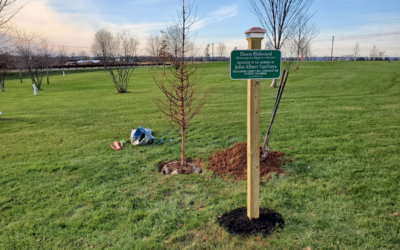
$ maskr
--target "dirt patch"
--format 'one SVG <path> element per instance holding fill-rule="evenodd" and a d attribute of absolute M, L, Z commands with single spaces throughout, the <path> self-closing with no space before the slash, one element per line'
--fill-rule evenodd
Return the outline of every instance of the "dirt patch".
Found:
<path fill-rule="evenodd" d="M 204 164 L 202 161 L 198 160 L 192 160 L 186 162 L 186 166 L 182 167 L 181 165 L 181 161 L 166 162 L 164 161 L 160 163 L 159 164 L 159 168 L 161 173 L 165 175 L 172 175 L 185 174 L 198 173 L 198 174 L 202 173 L 202 169 L 204 168 Z"/>
<path fill-rule="evenodd" d="M 239 143 L 236 142 L 231 148 L 226 149 L 222 152 L 215 154 L 209 158 L 210 168 L 213 171 L 220 177 L 230 174 L 236 179 L 239 180 L 247 179 L 247 142 Z M 283 172 L 280 168 L 279 164 L 280 160 L 285 154 L 282 152 L 270 151 L 267 157 L 264 161 L 260 162 L 260 178 L 269 173 L 276 172 L 278 177 Z M 262 155 L 262 147 L 260 147 L 260 159 Z"/>
<path fill-rule="evenodd" d="M 260 216 L 258 219 L 254 219 L 250 220 L 247 215 L 247 207 L 241 207 L 243 208 L 238 208 L 230 212 L 224 214 L 216 219 L 219 222 L 220 226 L 230 233 L 238 234 L 242 236 L 249 236 L 258 234 L 262 234 L 265 236 L 271 233 L 278 228 L 283 228 L 285 222 L 283 216 L 276 212 L 272 210 L 266 209 L 260 209 Z"/>

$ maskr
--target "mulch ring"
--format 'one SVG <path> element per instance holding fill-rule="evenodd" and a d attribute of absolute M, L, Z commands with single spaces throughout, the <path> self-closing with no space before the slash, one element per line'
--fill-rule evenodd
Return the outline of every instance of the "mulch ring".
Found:
<path fill-rule="evenodd" d="M 217 218 L 218 224 L 230 233 L 237 234 L 246 237 L 253 235 L 261 234 L 265 236 L 269 235 L 271 233 L 278 228 L 283 228 L 285 223 L 284 218 L 278 213 L 272 210 L 266 209 L 260 209 L 260 216 L 258 219 L 254 219 L 250 220 L 247 215 L 247 207 L 242 207 L 229 212 L 222 215 Z"/>
<path fill-rule="evenodd" d="M 232 175 L 238 181 L 242 180 L 247 179 L 247 142 L 239 143 L 236 142 L 232 147 L 226 149 L 222 152 L 215 154 L 209 158 L 209 168 L 216 173 L 219 177 L 228 175 Z M 277 172 L 277 177 L 284 172 L 279 167 L 280 159 L 284 156 L 283 152 L 270 151 L 266 159 L 260 163 L 260 178 L 267 174 L 267 178 L 272 178 L 268 174 L 273 172 Z M 262 155 L 262 147 L 260 147 L 260 159 Z M 292 162 L 288 158 L 287 161 Z M 281 162 L 283 165 L 284 161 Z"/>
<path fill-rule="evenodd" d="M 202 161 L 198 160 L 193 160 L 189 161 L 186 161 L 186 166 L 182 167 L 181 166 L 181 161 L 166 162 L 166 161 L 159 163 L 159 168 L 161 173 L 165 175 L 171 175 L 188 174 L 195 173 L 199 174 L 202 173 L 202 168 L 204 168 L 204 164 Z"/>

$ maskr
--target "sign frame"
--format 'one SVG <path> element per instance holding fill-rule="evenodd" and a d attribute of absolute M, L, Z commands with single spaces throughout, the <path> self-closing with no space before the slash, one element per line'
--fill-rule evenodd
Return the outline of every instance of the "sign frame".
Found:
<path fill-rule="evenodd" d="M 231 51 L 230 64 L 230 78 L 233 80 L 251 80 L 270 79 L 277 79 L 281 77 L 282 71 L 282 52 L 279 50 L 274 50 L 256 49 L 248 49 L 246 50 L 235 50 Z M 278 66 L 279 68 L 279 76 L 277 77 L 250 77 L 246 76 L 246 78 L 233 78 L 232 75 L 232 67 L 233 53 L 242 52 L 255 52 L 253 51 L 266 52 L 271 52 L 275 53 L 278 52 L 280 58 Z M 261 61 L 257 59 L 255 59 L 253 60 L 256 61 Z M 250 64 L 253 65 L 255 64 Z"/>

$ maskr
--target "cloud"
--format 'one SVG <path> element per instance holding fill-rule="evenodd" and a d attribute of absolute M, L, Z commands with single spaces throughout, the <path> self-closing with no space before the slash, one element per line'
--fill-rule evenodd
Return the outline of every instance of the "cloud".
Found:
<path fill-rule="evenodd" d="M 105 16 L 98 14 L 96 9 L 93 5 L 92 1 L 86 0 L 76 4 L 79 8 L 70 7 L 69 11 L 57 12 L 54 7 L 54 3 L 48 4 L 52 1 L 44 0 L 34 0 L 24 7 L 13 19 L 13 23 L 24 30 L 36 33 L 42 37 L 47 38 L 54 45 L 64 45 L 68 47 L 70 53 L 84 51 L 90 53 L 90 47 L 95 31 L 100 28 L 107 28 L 116 32 L 120 31 L 123 29 L 130 31 L 131 34 L 137 36 L 139 40 L 143 40 L 147 37 L 148 33 L 158 31 L 165 28 L 166 24 L 162 22 L 154 23 L 149 23 L 121 25 L 118 23 L 128 23 L 126 19 L 114 17 L 111 18 L 114 22 L 105 21 Z M 74 11 L 80 8 L 87 9 L 86 14 L 82 11 Z M 58 11 L 60 6 L 56 6 Z"/>
<path fill-rule="evenodd" d="M 228 6 L 224 6 L 213 12 L 207 15 L 206 15 L 198 22 L 194 25 L 193 29 L 199 29 L 216 22 L 222 21 L 223 20 L 234 16 L 238 13 L 238 9 L 237 5 L 232 5 Z"/>

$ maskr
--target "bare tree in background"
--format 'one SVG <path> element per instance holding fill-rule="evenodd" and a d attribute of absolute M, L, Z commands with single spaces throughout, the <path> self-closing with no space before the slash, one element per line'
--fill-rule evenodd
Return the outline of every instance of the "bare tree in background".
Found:
<path fill-rule="evenodd" d="M 204 54 L 206 58 L 206 61 L 208 61 L 210 57 L 210 44 L 207 44 L 207 46 L 205 48 Z"/>
<path fill-rule="evenodd" d="M 10 67 L 12 63 L 11 50 L 10 46 L 11 46 L 10 42 L 12 38 L 9 34 L 10 28 L 9 26 L 3 25 L 4 26 L 0 26 L 0 83 L 2 91 L 4 91 L 4 88 L 6 77 L 9 73 Z"/>
<path fill-rule="evenodd" d="M 163 75 L 165 75 L 165 62 L 171 57 L 168 52 L 167 45 L 165 40 L 162 40 L 159 52 L 159 58 L 163 63 Z"/>
<path fill-rule="evenodd" d="M 10 69 L 11 63 L 13 62 L 10 51 L 9 49 L 1 49 L 0 52 L 0 85 L 3 92 L 4 92 L 6 77 L 8 76 Z"/>
<path fill-rule="evenodd" d="M 378 50 L 379 52 L 377 45 L 373 44 L 373 45 L 370 51 L 370 60 L 376 60 L 378 56 Z"/>
<path fill-rule="evenodd" d="M 149 56 L 151 56 L 156 63 L 158 68 L 158 62 L 160 61 L 160 57 L 159 54 L 162 42 L 162 36 L 158 34 L 154 35 L 149 35 L 147 38 L 146 52 L 147 52 Z"/>
<path fill-rule="evenodd" d="M 355 47 L 353 49 L 354 56 L 354 60 L 355 62 L 358 57 L 359 57 L 360 53 L 360 47 L 358 42 L 356 42 Z"/>
<path fill-rule="evenodd" d="M 187 54 L 186 52 L 187 57 L 191 58 L 192 65 L 194 62 L 194 57 L 197 56 L 199 49 L 195 44 L 194 41 L 190 41 L 186 47 L 187 47 Z"/>
<path fill-rule="evenodd" d="M 89 57 L 86 51 L 82 51 L 78 53 L 78 58 L 79 56 L 81 60 L 85 60 L 89 59 Z"/>
<path fill-rule="evenodd" d="M 309 43 L 303 48 L 304 58 L 307 60 L 305 61 L 310 61 L 312 60 L 312 56 L 311 43 Z"/>
<path fill-rule="evenodd" d="M 283 64 L 286 70 L 290 72 L 290 71 L 295 63 L 297 56 L 297 47 L 296 43 L 290 42 L 290 41 L 286 43 L 285 43 L 281 48 L 283 60 Z"/>
<path fill-rule="evenodd" d="M 176 68 L 176 64 L 180 64 L 177 70 L 170 68 L 170 72 L 160 79 L 154 72 L 153 77 L 158 87 L 166 97 L 164 98 L 156 98 L 155 102 L 159 110 L 166 116 L 167 120 L 173 127 L 178 126 L 182 140 L 181 155 L 181 169 L 186 167 L 185 148 L 185 131 L 190 126 L 192 118 L 198 113 L 205 103 L 206 99 L 206 95 L 199 98 L 198 93 L 197 86 L 203 75 L 198 76 L 197 70 L 200 64 L 186 64 L 184 60 L 187 50 L 186 45 L 194 38 L 190 34 L 190 29 L 198 20 L 196 17 L 196 11 L 193 6 L 193 3 L 187 3 L 183 0 L 181 0 L 182 10 L 178 12 L 178 17 L 174 24 L 175 30 L 173 31 L 178 33 L 180 43 L 176 45 L 181 49 L 179 50 L 180 59 L 174 57 L 172 61 Z"/>
<path fill-rule="evenodd" d="M 126 93 L 131 76 L 133 74 L 134 68 L 132 64 L 132 59 L 133 59 L 138 46 L 139 42 L 135 37 L 130 35 L 126 30 L 114 36 L 109 47 L 108 57 L 109 63 L 107 63 L 106 70 L 109 74 L 115 86 L 119 93 Z"/>
<path fill-rule="evenodd" d="M 50 45 L 49 44 L 47 39 L 41 39 L 41 41 L 39 47 L 37 48 L 39 53 L 43 58 L 43 66 L 42 71 L 44 67 L 46 70 L 47 84 L 49 84 L 50 83 L 49 78 L 49 68 L 52 67 L 55 62 L 54 58 L 54 54 L 52 49 Z"/>
<path fill-rule="evenodd" d="M 383 60 L 383 59 L 385 55 L 385 51 L 379 51 L 378 54 L 378 58 L 379 60 Z"/>
<path fill-rule="evenodd" d="M 28 33 L 16 29 L 14 33 L 15 40 L 16 40 L 14 45 L 15 49 L 14 50 L 18 57 L 23 68 L 28 74 L 31 79 L 32 83 L 36 86 L 38 90 L 41 90 L 41 86 L 43 78 L 43 69 L 45 66 L 45 57 L 42 50 L 40 48 L 41 44 L 37 37 L 35 33 Z"/>
<path fill-rule="evenodd" d="M 106 66 L 109 55 L 111 42 L 114 38 L 112 33 L 110 30 L 106 29 L 100 29 L 96 31 L 91 47 L 91 50 L 94 55 L 102 58 L 103 63 L 104 67 L 104 71 L 106 70 Z"/>
<path fill-rule="evenodd" d="M 217 53 L 220 59 L 221 61 L 224 56 L 226 52 L 226 45 L 223 43 L 219 43 L 217 47 Z"/>
<path fill-rule="evenodd" d="M 18 8 L 12 8 L 15 6 L 16 2 L 16 0 L 0 0 L 0 27 L 6 24 L 12 17 L 19 12 L 19 10 L 24 6 L 22 6 Z"/>
<path fill-rule="evenodd" d="M 280 49 L 289 38 L 293 36 L 293 30 L 297 22 L 297 17 L 306 13 L 314 0 L 249 0 L 251 5 L 250 9 L 259 21 L 262 27 L 267 31 L 266 36 L 272 44 L 275 49 Z M 276 79 L 274 79 L 270 87 L 276 87 Z"/>
<path fill-rule="evenodd" d="M 59 65 L 65 65 L 68 55 L 68 48 L 65 46 L 58 46 L 57 54 L 58 62 Z"/>
<path fill-rule="evenodd" d="M 182 41 L 180 27 L 176 25 L 171 25 L 173 26 L 168 26 L 165 31 L 160 31 L 163 35 L 163 39 L 165 42 L 167 46 L 167 50 L 171 57 L 172 61 L 176 62 L 172 65 L 174 66 L 176 70 L 180 67 L 179 58 L 180 60 L 182 48 L 181 47 L 183 42 Z"/>
<path fill-rule="evenodd" d="M 299 69 L 299 65 L 300 55 L 303 51 L 318 34 L 319 32 L 315 24 L 311 23 L 311 19 L 313 15 L 309 15 L 305 13 L 296 16 L 295 20 L 296 20 L 295 24 L 293 28 L 293 33 L 291 37 L 289 38 L 296 47 L 297 55 L 297 64 L 296 69 Z"/>

